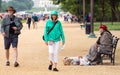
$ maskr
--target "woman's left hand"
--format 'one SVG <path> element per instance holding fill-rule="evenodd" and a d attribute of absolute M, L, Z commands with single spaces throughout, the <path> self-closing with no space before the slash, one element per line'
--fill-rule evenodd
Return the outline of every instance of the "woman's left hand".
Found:
<path fill-rule="evenodd" d="M 95 46 L 96 50 L 98 48 L 98 44 L 96 44 Z"/>
<path fill-rule="evenodd" d="M 62 45 L 66 44 L 64 43 L 66 42 L 62 42 Z"/>
<path fill-rule="evenodd" d="M 48 42 L 46 42 L 45 43 L 48 47 Z"/>

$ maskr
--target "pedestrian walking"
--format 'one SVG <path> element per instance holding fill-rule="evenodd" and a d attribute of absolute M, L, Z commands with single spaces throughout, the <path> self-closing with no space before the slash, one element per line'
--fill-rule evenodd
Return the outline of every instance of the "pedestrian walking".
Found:
<path fill-rule="evenodd" d="M 18 59 L 18 52 L 17 48 L 18 42 L 18 35 L 20 34 L 20 30 L 21 30 L 23 26 L 20 20 L 19 21 L 19 17 L 18 19 L 14 14 L 16 13 L 16 10 L 11 6 L 6 10 L 7 12 L 9 14 L 4 17 L 6 18 L 3 18 L 1 25 L 1 32 L 4 38 L 4 44 L 5 48 L 6 60 L 7 58 L 6 66 L 10 66 L 10 62 L 9 57 L 10 54 L 9 51 L 11 43 L 14 51 L 14 67 L 18 67 L 19 66 Z"/>
<path fill-rule="evenodd" d="M 30 28 L 32 19 L 31 16 L 28 16 L 27 20 L 28 28 L 29 30 Z"/>
<path fill-rule="evenodd" d="M 58 20 L 58 12 L 55 10 L 51 12 L 51 17 L 50 18 L 52 19 L 47 20 L 45 29 L 44 30 L 44 37 L 45 41 L 44 39 L 46 45 L 48 46 L 49 50 L 49 58 L 50 64 L 48 68 L 50 70 L 52 70 L 53 65 L 54 66 L 53 71 L 58 71 L 57 67 L 58 61 L 58 56 L 59 50 L 60 40 L 62 37 L 62 45 L 66 44 L 65 43 L 65 38 L 64 33 L 61 22 Z"/>
<path fill-rule="evenodd" d="M 34 30 L 36 28 L 37 30 L 37 26 L 38 18 L 36 14 L 35 13 L 33 17 L 32 15 L 33 27 Z"/>

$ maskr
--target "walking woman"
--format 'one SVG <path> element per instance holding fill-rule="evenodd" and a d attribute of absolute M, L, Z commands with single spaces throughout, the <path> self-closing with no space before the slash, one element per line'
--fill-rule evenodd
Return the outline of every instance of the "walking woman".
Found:
<path fill-rule="evenodd" d="M 57 67 L 58 61 L 58 56 L 59 50 L 60 40 L 62 37 L 62 45 L 66 44 L 65 43 L 65 38 L 62 26 L 61 22 L 58 20 L 57 21 L 58 17 L 58 12 L 55 10 L 54 9 L 51 13 L 51 17 L 50 18 L 52 19 L 47 20 L 46 25 L 44 32 L 44 37 L 45 41 L 44 39 L 46 45 L 48 46 L 49 50 L 49 59 L 50 63 L 48 69 L 51 70 L 52 70 L 53 65 L 54 66 L 53 71 L 58 71 Z M 52 26 L 53 28 L 51 31 Z M 49 31 L 49 35 L 48 33 Z"/>
<path fill-rule="evenodd" d="M 2 21 L 1 28 L 1 32 L 4 38 L 4 44 L 5 48 L 6 60 L 7 58 L 6 66 L 10 66 L 9 56 L 10 52 L 9 54 L 10 45 L 12 44 L 12 45 L 14 52 L 14 67 L 18 67 L 19 66 L 18 59 L 18 52 L 17 48 L 18 42 L 18 35 L 20 34 L 20 30 L 21 30 L 23 26 L 19 18 L 18 18 L 14 15 L 16 11 L 11 5 L 6 11 L 7 11 L 8 15 L 6 15 L 4 19 Z"/>

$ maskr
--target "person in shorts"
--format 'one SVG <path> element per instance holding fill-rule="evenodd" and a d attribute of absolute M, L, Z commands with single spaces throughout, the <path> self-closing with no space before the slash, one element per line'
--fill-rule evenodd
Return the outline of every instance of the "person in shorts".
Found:
<path fill-rule="evenodd" d="M 3 35 L 4 39 L 5 52 L 7 61 L 6 64 L 6 66 L 10 66 L 10 62 L 9 57 L 10 53 L 9 50 L 11 45 L 11 43 L 14 51 L 14 67 L 18 67 L 19 66 L 18 59 L 18 52 L 17 48 L 18 44 L 18 35 L 20 34 L 20 30 L 21 30 L 23 26 L 19 18 L 18 18 L 14 15 L 16 12 L 16 10 L 11 6 L 6 10 L 8 14 L 4 17 L 6 18 L 3 18 L 1 25 L 1 34 Z"/>

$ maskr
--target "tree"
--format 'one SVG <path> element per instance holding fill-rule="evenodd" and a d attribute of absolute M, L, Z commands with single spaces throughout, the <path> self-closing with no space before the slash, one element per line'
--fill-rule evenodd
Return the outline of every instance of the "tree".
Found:
<path fill-rule="evenodd" d="M 10 6 L 16 7 L 14 8 L 18 11 L 28 10 L 31 9 L 34 4 L 32 0 L 11 0 L 13 1 L 9 1 L 8 4 Z"/>
<path fill-rule="evenodd" d="M 101 20 L 106 21 L 111 21 L 112 18 L 114 22 L 115 21 L 120 21 L 120 0 L 94 0 L 94 15 L 97 21 L 103 21 Z M 60 0 L 61 7 L 64 11 L 69 12 L 72 14 L 74 14 L 78 16 L 81 15 L 82 13 L 82 1 L 84 0 Z M 90 11 L 90 0 L 86 0 L 86 5 L 85 3 L 86 11 L 85 9 L 87 15 Z M 57 0 L 53 0 L 54 2 L 55 4 Z M 81 14 L 80 13 L 81 11 Z"/>
<path fill-rule="evenodd" d="M 0 0 L 0 13 L 2 9 L 1 5 L 2 1 L 3 0 Z"/>
<path fill-rule="evenodd" d="M 109 5 L 110 3 L 112 17 L 112 21 L 117 21 L 115 20 L 120 21 L 120 8 L 119 10 L 120 6 L 120 0 L 109 0 Z"/>
<path fill-rule="evenodd" d="M 81 8 L 82 10 L 82 5 L 81 0 L 70 0 L 72 1 L 66 0 L 61 0 L 61 7 L 64 11 L 68 12 L 67 11 L 75 15 L 80 16 L 80 15 L 82 11 Z"/>
<path fill-rule="evenodd" d="M 7 8 L 8 7 L 7 2 L 3 1 L 1 5 L 2 6 L 1 11 L 4 12 Z"/>

